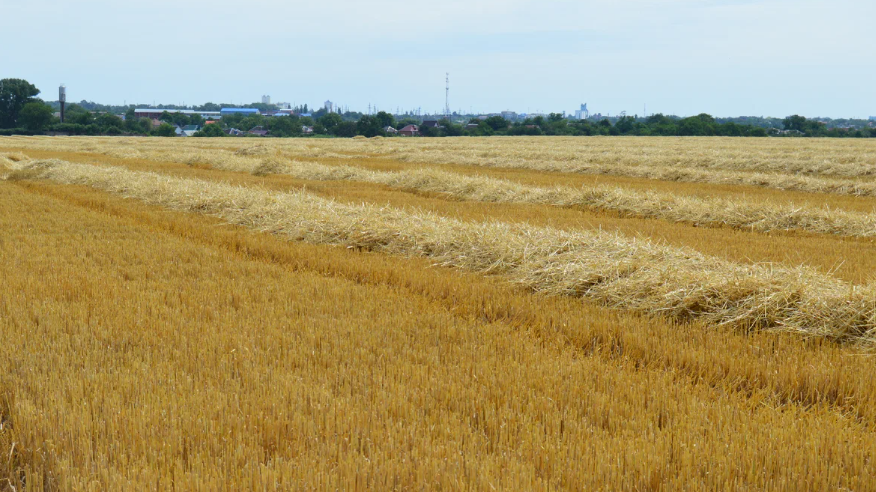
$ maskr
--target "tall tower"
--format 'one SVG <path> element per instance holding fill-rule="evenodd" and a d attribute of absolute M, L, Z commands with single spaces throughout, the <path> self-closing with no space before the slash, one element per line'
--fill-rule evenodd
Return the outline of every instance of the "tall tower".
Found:
<path fill-rule="evenodd" d="M 61 84 L 59 88 L 60 117 L 61 123 L 64 123 L 65 117 L 66 92 L 65 84 Z"/>
<path fill-rule="evenodd" d="M 451 114 L 450 106 L 449 101 L 449 73 L 446 73 L 446 81 L 445 108 L 444 113 L 445 111 L 445 117 L 449 119 Z"/>

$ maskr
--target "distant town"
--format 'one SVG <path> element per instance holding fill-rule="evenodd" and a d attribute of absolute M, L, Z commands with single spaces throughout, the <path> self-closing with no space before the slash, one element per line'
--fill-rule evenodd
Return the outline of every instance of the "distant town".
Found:
<path fill-rule="evenodd" d="M 58 100 L 47 102 L 36 97 L 41 91 L 22 79 L 2 79 L 0 83 L 0 101 L 4 91 L 10 94 L 6 107 L 0 106 L 0 135 L 35 134 L 58 136 L 81 135 L 110 135 L 178 137 L 348 137 L 425 137 L 523 135 L 533 136 L 546 135 L 584 136 L 588 135 L 784 137 L 833 137 L 876 138 L 876 116 L 862 119 L 807 118 L 796 115 L 781 118 L 760 116 L 716 117 L 706 114 L 685 117 L 659 114 L 605 114 L 590 111 L 586 102 L 572 112 L 520 113 L 510 110 L 485 114 L 465 114 L 459 111 L 451 111 L 448 104 L 443 113 L 423 114 L 419 109 L 406 111 L 383 111 L 369 105 L 367 112 L 357 112 L 328 100 L 318 107 L 280 102 L 272 103 L 270 96 L 263 95 L 260 102 L 242 105 L 208 103 L 198 106 L 162 105 L 108 105 L 83 100 L 78 103 L 67 103 L 66 86 L 59 87 Z"/>

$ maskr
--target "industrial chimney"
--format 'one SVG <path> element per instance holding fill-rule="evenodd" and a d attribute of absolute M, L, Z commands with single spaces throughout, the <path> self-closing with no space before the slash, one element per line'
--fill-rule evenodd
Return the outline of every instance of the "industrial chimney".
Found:
<path fill-rule="evenodd" d="M 66 92 L 66 88 L 64 84 L 61 84 L 59 90 L 60 115 L 61 124 L 65 122 L 65 114 Z"/>

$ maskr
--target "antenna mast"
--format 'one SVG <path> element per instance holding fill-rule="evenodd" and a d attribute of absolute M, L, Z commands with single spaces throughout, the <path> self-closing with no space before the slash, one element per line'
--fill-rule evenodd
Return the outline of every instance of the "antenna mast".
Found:
<path fill-rule="evenodd" d="M 445 112 L 445 116 L 448 120 L 450 117 L 451 113 L 449 101 L 449 73 L 446 73 L 446 91 Z"/>

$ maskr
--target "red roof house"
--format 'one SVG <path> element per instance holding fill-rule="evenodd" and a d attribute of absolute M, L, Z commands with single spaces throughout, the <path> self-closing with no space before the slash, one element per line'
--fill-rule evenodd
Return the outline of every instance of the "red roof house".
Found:
<path fill-rule="evenodd" d="M 419 126 L 411 124 L 406 126 L 397 132 L 401 136 L 406 136 L 410 137 L 419 135 Z"/>

